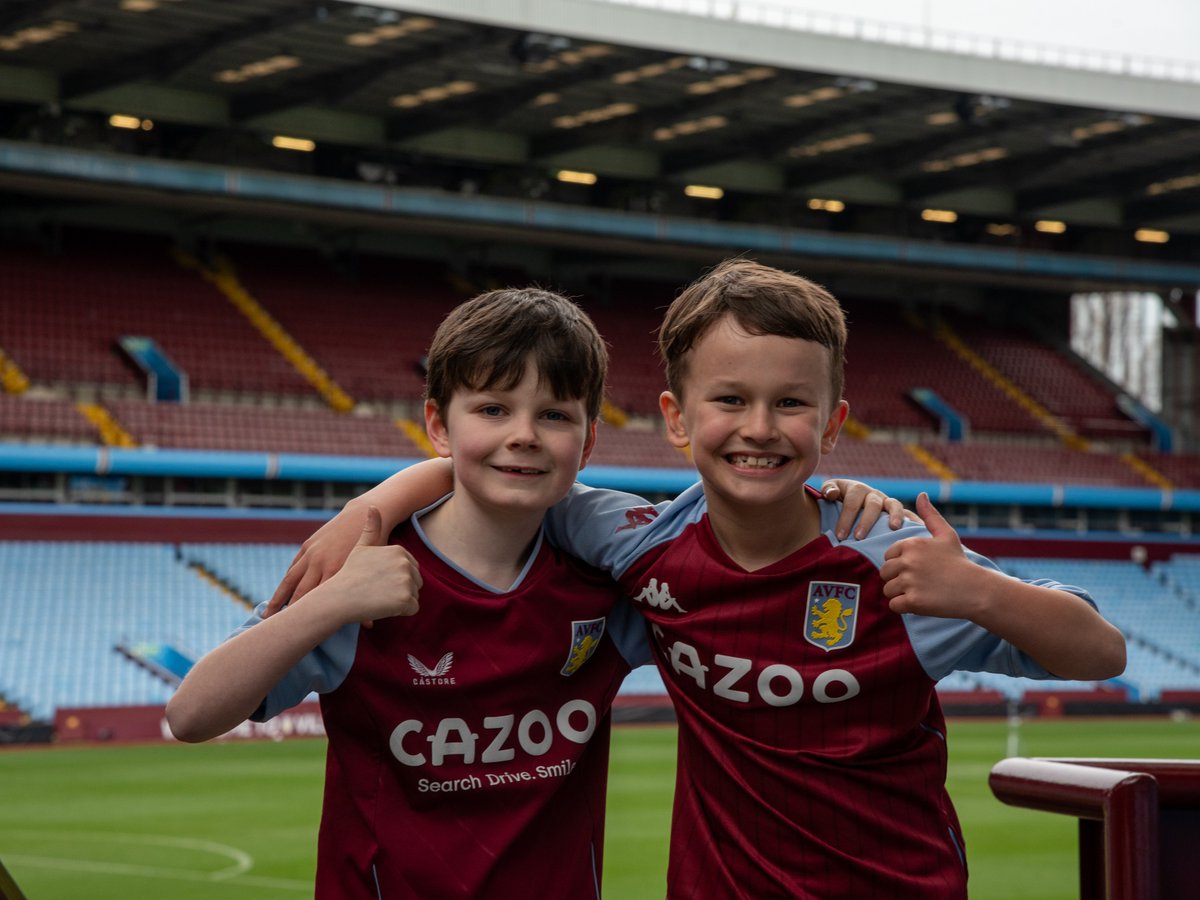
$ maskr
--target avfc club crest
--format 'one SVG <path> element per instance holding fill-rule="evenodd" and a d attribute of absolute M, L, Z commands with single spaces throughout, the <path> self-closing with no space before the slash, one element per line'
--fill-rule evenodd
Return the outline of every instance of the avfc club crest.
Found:
<path fill-rule="evenodd" d="M 861 585 L 835 582 L 816 581 L 810 583 L 808 598 L 808 613 L 805 636 L 809 643 L 827 652 L 849 646 L 854 641 Z"/>
<path fill-rule="evenodd" d="M 570 676 L 580 669 L 595 652 L 599 645 L 606 626 L 606 619 L 602 617 L 596 619 L 572 622 L 572 638 L 570 650 L 566 661 L 560 672 L 563 676 Z"/>

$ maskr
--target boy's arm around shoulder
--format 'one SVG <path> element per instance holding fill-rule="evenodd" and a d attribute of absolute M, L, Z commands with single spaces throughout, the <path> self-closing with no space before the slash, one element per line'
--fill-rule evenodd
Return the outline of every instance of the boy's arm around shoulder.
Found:
<path fill-rule="evenodd" d="M 577 482 L 563 499 L 549 510 L 545 522 L 548 536 L 553 544 L 589 564 L 619 577 L 644 550 L 655 544 L 672 538 L 703 509 L 703 490 L 700 484 L 693 484 L 672 501 L 653 504 L 639 496 L 609 489 L 589 487 Z"/>
<path fill-rule="evenodd" d="M 453 488 L 452 465 L 449 459 L 429 459 L 401 470 L 363 494 L 350 500 L 340 512 L 322 526 L 302 544 L 266 608 L 263 618 L 272 616 L 290 602 L 298 600 L 318 585 L 328 580 L 344 565 L 359 536 L 366 511 L 374 506 L 382 518 L 382 533 L 388 535 L 398 525 L 414 513 L 433 503 Z"/>
<path fill-rule="evenodd" d="M 297 604 L 240 632 L 197 661 L 167 705 L 166 718 L 175 738 L 190 742 L 204 741 L 223 734 L 247 719 L 262 703 L 264 698 L 303 658 L 345 626 L 361 621 L 415 613 L 421 581 L 415 562 L 403 547 L 387 545 L 378 510 L 371 508 L 359 540 L 339 573 L 313 590 L 309 602 Z"/>
<path fill-rule="evenodd" d="M 916 510 L 925 523 L 932 537 L 901 540 L 888 549 L 880 573 L 892 611 L 934 617 L 966 619 L 1015 646 L 1057 677 L 1076 680 L 1100 680 L 1118 676 L 1125 668 L 1125 638 L 1088 601 L 1073 593 L 1011 578 L 1003 573 L 973 563 L 964 552 L 956 532 L 935 509 L 925 493 L 920 495 Z"/>

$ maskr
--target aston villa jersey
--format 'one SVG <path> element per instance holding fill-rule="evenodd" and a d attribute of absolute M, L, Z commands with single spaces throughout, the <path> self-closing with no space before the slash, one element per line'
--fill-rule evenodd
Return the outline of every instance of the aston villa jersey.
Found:
<path fill-rule="evenodd" d="M 258 717 L 268 717 L 319 689 L 329 742 L 324 803 L 318 848 L 317 897 L 330 898 L 597 897 L 600 889 L 611 701 L 630 666 L 649 660 L 641 621 L 629 612 L 610 576 L 585 566 L 540 540 L 520 580 L 510 591 L 499 593 L 452 566 L 423 541 L 418 526 L 408 522 L 392 536 L 416 557 L 423 579 L 418 615 L 380 620 L 370 629 L 348 626 L 311 654 L 273 691 Z"/>
<path fill-rule="evenodd" d="M 839 542 L 832 532 L 840 508 L 821 501 L 823 535 L 771 566 L 748 573 L 724 553 L 711 529 L 702 490 L 693 487 L 672 504 L 651 508 L 628 495 L 578 488 L 550 517 L 555 539 L 589 562 L 611 568 L 651 626 L 653 651 L 675 706 L 679 725 L 679 752 L 668 879 L 671 898 L 842 898 L 846 900 L 966 897 L 966 869 L 961 831 L 945 787 L 947 761 L 945 725 L 934 687 L 937 679 L 957 668 L 1050 678 L 1040 666 L 982 628 L 965 621 L 894 614 L 888 607 L 879 573 L 885 550 L 896 541 L 929 533 L 911 522 L 895 533 L 882 521 L 866 540 Z"/>

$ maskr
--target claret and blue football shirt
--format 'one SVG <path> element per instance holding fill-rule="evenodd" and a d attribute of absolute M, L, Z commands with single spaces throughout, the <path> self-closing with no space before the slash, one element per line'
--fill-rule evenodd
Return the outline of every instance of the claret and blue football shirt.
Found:
<path fill-rule="evenodd" d="M 879 573 L 888 546 L 928 531 L 911 522 L 895 533 L 881 520 L 865 540 L 838 541 L 833 530 L 841 506 L 820 500 L 822 536 L 766 568 L 748 572 L 725 554 L 711 529 L 703 490 L 698 484 L 671 503 L 655 507 L 634 496 L 577 486 L 547 519 L 552 539 L 584 560 L 612 571 L 649 624 L 654 654 L 675 707 L 679 725 L 679 746 L 667 894 L 673 898 L 806 898 L 833 900 L 966 897 L 966 868 L 961 830 L 945 786 L 947 760 L 945 725 L 935 690 L 936 680 L 957 669 L 1046 678 L 1051 675 L 1016 648 L 968 621 L 891 613 Z"/>
<path fill-rule="evenodd" d="M 319 690 L 329 743 L 323 811 L 318 846 L 317 897 L 327 898 L 599 897 L 600 889 L 611 702 L 629 668 L 650 661 L 643 623 L 627 607 L 611 577 L 556 550 L 539 536 L 522 575 L 511 589 L 499 592 L 457 568 L 425 541 L 416 516 L 392 535 L 417 558 L 423 581 L 417 615 L 378 620 L 370 630 L 348 625 L 311 653 L 274 688 L 254 718 L 264 720 Z"/>

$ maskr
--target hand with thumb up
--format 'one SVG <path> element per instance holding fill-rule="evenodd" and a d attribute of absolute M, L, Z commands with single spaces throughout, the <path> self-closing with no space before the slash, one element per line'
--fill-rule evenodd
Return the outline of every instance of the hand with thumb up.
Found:
<path fill-rule="evenodd" d="M 964 552 L 958 534 L 934 506 L 926 493 L 922 492 L 916 500 L 916 510 L 929 532 L 929 537 L 914 537 L 893 544 L 885 553 L 880 575 L 884 582 L 884 593 L 892 610 L 898 613 L 914 613 L 927 616 L 975 619 L 977 601 L 983 596 L 985 585 L 992 573 L 971 561 Z"/>
<path fill-rule="evenodd" d="M 367 628 L 373 620 L 397 616 L 415 615 L 419 608 L 418 599 L 422 581 L 417 563 L 404 547 L 389 544 L 378 509 L 372 505 L 367 511 L 366 519 L 357 542 L 340 571 L 330 581 L 330 588 L 337 588 L 339 606 L 347 622 L 360 621 Z"/>

